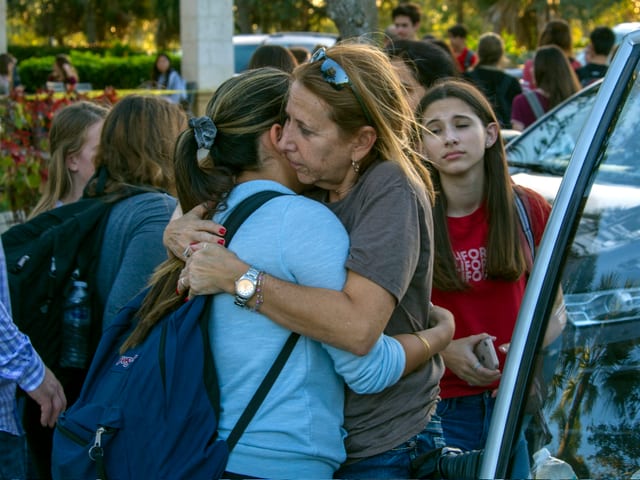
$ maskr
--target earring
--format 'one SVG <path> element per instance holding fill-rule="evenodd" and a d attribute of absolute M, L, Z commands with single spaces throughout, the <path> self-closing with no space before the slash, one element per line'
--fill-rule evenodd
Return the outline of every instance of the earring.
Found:
<path fill-rule="evenodd" d="M 491 143 L 488 139 L 485 144 L 485 147 L 488 148 L 491 146 Z"/>
<path fill-rule="evenodd" d="M 359 169 L 360 169 L 359 163 L 354 160 L 352 160 L 351 163 L 353 169 L 356 174 L 359 173 Z"/>

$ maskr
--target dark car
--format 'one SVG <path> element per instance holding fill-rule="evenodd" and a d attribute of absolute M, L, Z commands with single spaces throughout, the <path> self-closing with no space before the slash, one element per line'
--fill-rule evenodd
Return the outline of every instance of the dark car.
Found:
<path fill-rule="evenodd" d="M 505 478 L 515 440 L 521 431 L 525 431 L 532 460 L 532 478 L 640 479 L 640 134 L 638 130 L 640 107 L 640 31 L 625 36 L 603 82 L 598 86 L 593 105 L 576 108 L 574 114 L 588 117 L 581 128 L 567 167 L 564 152 L 559 158 L 557 167 L 562 181 L 530 277 L 505 365 L 487 442 L 476 478 Z M 559 336 L 544 348 L 542 339 L 550 325 L 555 295 L 559 288 L 563 291 L 567 322 Z M 557 135 L 572 135 L 560 120 L 555 128 L 549 128 L 546 149 L 562 149 L 562 141 Z M 543 151 L 539 151 L 540 173 L 547 174 Z"/>

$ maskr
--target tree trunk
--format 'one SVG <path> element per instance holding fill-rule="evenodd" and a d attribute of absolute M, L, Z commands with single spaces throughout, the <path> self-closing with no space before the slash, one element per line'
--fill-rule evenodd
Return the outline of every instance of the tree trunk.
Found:
<path fill-rule="evenodd" d="M 252 33 L 251 18 L 252 9 L 250 0 L 236 0 L 235 3 L 237 10 L 235 16 L 235 21 L 239 29 L 239 33 L 245 34 Z"/>
<path fill-rule="evenodd" d="M 378 13 L 376 4 L 376 0 L 326 0 L 327 11 L 328 15 L 335 23 L 342 39 L 359 36 L 365 34 L 370 34 L 378 31 Z"/>
<path fill-rule="evenodd" d="M 86 17 L 85 23 L 86 27 L 85 27 L 87 39 L 88 43 L 92 45 L 96 44 L 97 40 L 96 10 L 96 6 L 94 0 L 87 0 L 85 6 Z"/>

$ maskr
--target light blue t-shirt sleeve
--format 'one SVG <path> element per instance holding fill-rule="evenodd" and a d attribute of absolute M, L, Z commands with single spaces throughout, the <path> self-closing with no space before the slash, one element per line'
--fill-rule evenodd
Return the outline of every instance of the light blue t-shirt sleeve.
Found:
<path fill-rule="evenodd" d="M 346 280 L 346 270 L 344 266 L 348 254 L 349 244 L 348 234 L 337 217 L 324 206 L 314 201 L 305 198 L 305 202 L 291 202 L 286 213 L 289 217 L 282 225 L 288 230 L 281 236 L 287 244 L 282 249 L 286 266 L 293 274 L 297 283 L 307 286 L 316 286 L 338 290 L 342 289 Z M 381 336 L 368 354 L 362 357 L 327 345 L 322 345 L 332 358 L 337 373 L 341 375 L 352 390 L 358 393 L 375 393 L 397 382 L 401 377 L 405 367 L 405 354 L 401 344 L 391 337 Z M 314 222 L 309 222 L 308 218 L 313 218 Z"/>

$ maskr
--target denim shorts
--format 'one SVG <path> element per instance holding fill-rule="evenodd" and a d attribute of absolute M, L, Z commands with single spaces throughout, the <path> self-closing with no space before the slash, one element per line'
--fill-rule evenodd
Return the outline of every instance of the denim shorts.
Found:
<path fill-rule="evenodd" d="M 440 420 L 434 413 L 430 421 L 422 432 L 412 437 L 405 442 L 386 452 L 372 456 L 344 466 L 334 473 L 334 478 L 347 479 L 367 479 L 410 478 L 410 465 L 412 460 L 421 455 L 444 445 Z"/>

